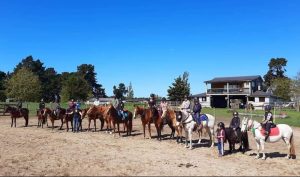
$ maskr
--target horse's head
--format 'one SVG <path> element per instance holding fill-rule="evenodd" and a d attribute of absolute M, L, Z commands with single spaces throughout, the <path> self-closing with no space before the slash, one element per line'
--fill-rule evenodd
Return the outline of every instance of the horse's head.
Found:
<path fill-rule="evenodd" d="M 182 112 L 180 111 L 175 111 L 176 116 L 176 120 L 177 122 L 181 122 L 183 117 Z"/>
<path fill-rule="evenodd" d="M 13 110 L 11 106 L 5 105 L 5 110 L 4 108 L 5 113 L 9 113 Z"/>
<path fill-rule="evenodd" d="M 136 119 L 136 116 L 141 115 L 139 116 L 143 115 L 144 109 L 138 106 L 135 106 L 133 114 L 133 118 Z"/>
<path fill-rule="evenodd" d="M 241 130 L 241 132 L 245 132 L 248 131 L 248 123 L 249 119 L 245 117 L 244 117 L 242 121 Z"/>

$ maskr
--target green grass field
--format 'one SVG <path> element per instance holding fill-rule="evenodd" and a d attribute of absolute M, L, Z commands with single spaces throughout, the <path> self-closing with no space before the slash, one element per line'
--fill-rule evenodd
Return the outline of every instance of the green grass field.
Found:
<path fill-rule="evenodd" d="M 293 126 L 300 127 L 300 113 L 295 111 L 296 110 L 290 110 L 286 109 L 288 110 L 280 110 L 282 111 L 276 110 L 276 115 L 282 112 L 286 113 L 288 117 L 284 119 L 276 118 L 276 124 L 287 124 Z M 211 109 L 213 108 L 203 108 L 202 113 L 205 113 L 210 114 L 216 116 L 217 119 L 220 118 L 224 119 L 229 121 L 232 117 L 232 110 L 221 108 Z M 34 116 L 36 115 L 36 111 L 38 108 L 39 103 L 24 103 L 23 106 L 28 108 L 30 112 L 30 116 Z M 135 103 L 126 103 L 125 105 L 125 109 L 129 109 L 128 110 L 133 112 Z M 253 111 L 253 114 L 258 114 L 263 115 L 265 111 L 261 111 L 257 110 L 259 111 Z M 260 121 L 262 120 L 262 117 L 253 117 L 255 120 Z M 67 108 L 67 103 L 63 103 L 60 105 L 64 108 Z M 240 113 L 245 113 L 245 111 L 241 109 L 242 110 L 236 110 Z M 52 108 L 52 104 L 46 104 L 47 107 Z M 82 103 L 81 108 L 86 108 L 87 106 L 83 104 Z M 240 119 L 241 118 L 245 117 L 242 115 L 240 115 Z M 140 104 L 138 105 L 142 105 L 144 104 Z"/>

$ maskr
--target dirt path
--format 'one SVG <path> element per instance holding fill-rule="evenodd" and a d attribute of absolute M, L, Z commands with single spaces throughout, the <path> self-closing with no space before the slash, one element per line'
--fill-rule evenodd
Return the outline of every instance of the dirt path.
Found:
<path fill-rule="evenodd" d="M 49 128 L 40 129 L 36 127 L 37 121 L 35 117 L 32 117 L 29 122 L 30 127 L 24 128 L 24 119 L 17 119 L 17 128 L 10 128 L 10 119 L 7 117 L 0 117 L 0 127 L 1 131 L 0 138 L 0 175 L 12 176 L 27 175 L 36 175 L 45 176 L 62 175 L 66 176 L 83 175 L 132 175 L 181 176 L 193 176 L 197 175 L 214 176 L 222 175 L 243 176 L 257 176 L 261 175 L 266 176 L 277 176 L 281 175 L 294 176 L 300 176 L 300 163 L 298 159 L 294 160 L 288 160 L 282 156 L 286 156 L 286 147 L 282 142 L 266 145 L 266 151 L 271 152 L 272 158 L 268 158 L 267 161 L 253 159 L 256 151 L 252 150 L 244 154 L 238 153 L 217 158 L 217 148 L 198 147 L 192 150 L 187 150 L 182 144 L 177 144 L 175 140 L 170 140 L 166 139 L 160 142 L 154 139 L 144 139 L 141 130 L 142 127 L 139 119 L 134 120 L 134 136 L 130 137 L 114 137 L 104 132 L 84 132 L 76 134 L 62 130 L 57 130 L 57 128 L 53 131 Z M 300 133 L 300 128 L 294 128 L 295 134 L 296 151 L 298 158 L 300 143 L 299 139 Z M 254 139 L 249 132 L 250 147 L 255 149 Z M 163 134 L 169 133 L 170 129 L 165 127 Z M 84 128 L 87 128 L 87 121 L 84 119 Z M 153 125 L 153 135 L 156 135 L 154 129 Z M 57 120 L 56 126 L 60 125 Z M 225 148 L 228 149 L 227 143 Z"/>

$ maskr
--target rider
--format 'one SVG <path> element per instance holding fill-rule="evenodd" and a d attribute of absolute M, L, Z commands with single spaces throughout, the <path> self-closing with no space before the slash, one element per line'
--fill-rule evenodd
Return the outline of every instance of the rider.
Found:
<path fill-rule="evenodd" d="M 74 101 L 74 99 L 71 99 L 68 104 L 69 108 L 68 107 L 68 112 L 74 111 L 76 107 L 76 105 Z"/>
<path fill-rule="evenodd" d="M 39 110 L 38 111 L 42 114 L 44 113 L 42 112 L 45 108 L 46 107 L 45 104 L 44 99 L 42 98 L 39 104 Z"/>
<path fill-rule="evenodd" d="M 161 118 L 163 118 L 163 123 L 166 124 L 167 123 L 166 119 L 166 115 L 168 107 L 168 102 L 167 104 L 166 99 L 167 98 L 163 97 L 161 103 L 160 104 L 161 114 Z"/>
<path fill-rule="evenodd" d="M 191 104 L 189 100 L 187 95 L 184 96 L 184 101 L 182 103 L 180 107 L 181 111 L 185 114 L 186 118 L 191 111 L 190 108 L 190 104 Z"/>
<path fill-rule="evenodd" d="M 56 115 L 58 117 L 60 113 L 60 107 L 61 109 L 60 104 L 60 102 L 59 95 L 55 94 L 54 97 L 54 107 L 53 105 L 54 115 Z"/>
<path fill-rule="evenodd" d="M 241 132 L 240 125 L 240 120 L 239 115 L 237 111 L 234 111 L 233 113 L 233 117 L 230 124 L 230 129 L 231 127 L 234 131 L 237 137 L 238 137 L 239 134 L 240 136 L 240 130 Z"/>
<path fill-rule="evenodd" d="M 202 108 L 201 104 L 199 103 L 199 99 L 197 96 L 194 100 L 193 113 L 193 117 L 194 119 L 197 123 L 199 125 L 201 124 L 200 115 Z"/>
<path fill-rule="evenodd" d="M 148 105 L 151 111 L 153 118 L 152 116 L 153 119 L 153 123 L 155 121 L 154 118 L 155 118 L 156 110 L 156 101 L 155 96 L 152 92 L 152 94 L 150 94 L 150 99 L 149 97 Z"/>
<path fill-rule="evenodd" d="M 273 116 L 272 111 L 271 113 L 272 107 L 270 105 L 266 105 L 265 108 L 265 116 L 262 124 L 263 124 L 264 129 L 265 127 L 265 141 L 267 140 L 270 134 L 271 127 L 273 124 Z"/>
<path fill-rule="evenodd" d="M 17 106 L 19 113 L 21 111 L 22 107 L 22 100 L 20 100 L 22 99 L 18 100 Z"/>

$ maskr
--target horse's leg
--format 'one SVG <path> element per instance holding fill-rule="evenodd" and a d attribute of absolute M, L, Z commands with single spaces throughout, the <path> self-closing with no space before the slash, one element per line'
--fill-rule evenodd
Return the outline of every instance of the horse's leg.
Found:
<path fill-rule="evenodd" d="M 101 123 L 101 132 L 103 129 L 104 125 L 104 121 L 105 120 L 99 119 Z"/>
<path fill-rule="evenodd" d="M 284 142 L 287 146 L 288 150 L 287 155 L 287 157 L 285 158 L 290 159 L 291 155 L 290 153 L 291 151 L 291 144 L 289 139 L 287 138 L 282 138 Z"/>
<path fill-rule="evenodd" d="M 188 148 L 188 142 L 189 136 L 188 131 L 185 130 L 185 147 Z"/>
<path fill-rule="evenodd" d="M 146 131 L 145 128 L 146 130 L 145 126 L 147 126 L 143 123 L 142 122 L 143 126 L 144 138 L 145 140 L 146 136 Z"/>
<path fill-rule="evenodd" d="M 54 119 L 51 119 L 52 127 L 52 131 L 54 128 Z"/>
<path fill-rule="evenodd" d="M 263 155 L 262 160 L 266 160 L 266 156 L 264 150 L 264 145 L 265 141 L 263 140 L 261 140 L 261 150 Z"/>
<path fill-rule="evenodd" d="M 96 133 L 96 119 L 94 119 L 94 127 Z"/>
<path fill-rule="evenodd" d="M 66 120 L 67 133 L 69 131 L 69 127 L 68 122 L 69 122 L 67 118 L 66 118 L 65 122 Z M 73 130 L 72 129 L 72 131 L 73 131 Z"/>
<path fill-rule="evenodd" d="M 214 138 L 214 132 L 213 128 L 208 128 L 208 133 L 210 137 L 211 147 L 212 148 L 214 148 L 215 142 L 214 144 L 214 140 L 215 136 Z"/>
<path fill-rule="evenodd" d="M 14 119 L 15 127 L 16 129 L 16 118 L 17 120 L 16 116 Z"/>
<path fill-rule="evenodd" d="M 201 144 L 202 140 L 202 129 L 199 129 L 198 134 L 199 132 L 199 139 L 198 144 Z"/>
<path fill-rule="evenodd" d="M 152 139 L 151 132 L 151 123 L 149 121 L 148 126 L 148 128 L 150 139 Z"/>
<path fill-rule="evenodd" d="M 63 124 L 63 118 L 61 118 L 61 123 L 60 130 L 62 130 Z"/>
<path fill-rule="evenodd" d="M 257 152 L 257 154 L 255 158 L 258 159 L 260 158 L 260 153 L 259 155 L 260 151 L 260 141 L 258 140 L 256 140 Z"/>
<path fill-rule="evenodd" d="M 119 138 L 121 136 L 120 132 L 120 128 L 118 127 L 120 127 L 119 122 L 117 122 L 117 126 L 119 135 Z"/>
<path fill-rule="evenodd" d="M 190 129 L 188 133 L 189 133 L 190 146 L 190 150 L 191 150 L 193 146 L 192 139 L 192 132 L 193 134 L 192 129 Z"/>
<path fill-rule="evenodd" d="M 88 131 L 90 131 L 90 129 L 91 119 L 89 118 Z"/>
<path fill-rule="evenodd" d="M 160 133 L 161 133 L 159 125 L 156 124 L 155 127 L 156 125 L 157 135 L 157 140 L 159 140 L 160 142 L 161 138 Z"/>

